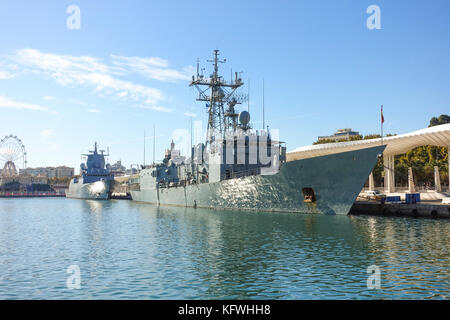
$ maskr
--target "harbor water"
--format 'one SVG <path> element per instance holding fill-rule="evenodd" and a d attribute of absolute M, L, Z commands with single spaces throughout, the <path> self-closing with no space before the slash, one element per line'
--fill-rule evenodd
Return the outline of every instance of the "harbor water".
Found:
<path fill-rule="evenodd" d="M 282 213 L 224 211 L 171 207 L 160 207 L 128 201 L 112 201 L 76 200 L 60 198 L 31 198 L 27 199 L 0 199 L 0 299 L 423 299 L 450 299 L 450 221 L 401 217 L 335 216 Z M 368 288 L 369 266 L 376 266 L 380 273 L 379 288 Z M 68 287 L 68 280 L 72 275 L 73 266 L 79 269 L 80 289 Z"/>

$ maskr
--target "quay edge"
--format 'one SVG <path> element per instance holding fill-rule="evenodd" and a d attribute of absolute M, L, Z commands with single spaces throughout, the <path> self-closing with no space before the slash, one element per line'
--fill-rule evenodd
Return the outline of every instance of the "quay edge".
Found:
<path fill-rule="evenodd" d="M 439 218 L 446 219 L 450 219 L 450 205 L 426 203 L 409 204 L 401 203 L 396 204 L 386 203 L 385 204 L 363 201 L 356 201 L 350 210 L 349 215 L 367 215 L 389 217 L 400 217 L 431 218 L 435 219 Z"/>

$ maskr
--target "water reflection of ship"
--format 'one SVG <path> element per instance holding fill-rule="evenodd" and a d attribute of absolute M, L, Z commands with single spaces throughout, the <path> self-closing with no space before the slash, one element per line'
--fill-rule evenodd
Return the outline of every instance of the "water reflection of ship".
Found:
<path fill-rule="evenodd" d="M 149 246 L 146 259 L 152 263 L 151 270 L 157 271 L 165 261 L 160 261 L 154 257 L 164 256 L 164 252 L 176 252 L 182 255 L 183 265 L 189 269 L 189 275 L 183 278 L 193 279 L 198 286 L 204 288 L 202 294 L 213 299 L 251 298 L 265 297 L 269 295 L 273 298 L 295 298 L 296 293 L 310 290 L 312 282 L 317 281 L 317 274 L 321 268 L 313 269 L 313 262 L 322 259 L 328 264 L 333 265 L 340 271 L 345 271 L 348 277 L 354 270 L 345 267 L 341 260 L 336 260 L 336 253 L 349 260 L 353 257 L 361 257 L 363 249 L 352 233 L 352 224 L 346 216 L 327 217 L 320 215 L 299 215 L 266 213 L 254 214 L 246 212 L 231 212 L 227 211 L 189 208 L 148 206 L 144 204 L 132 203 L 131 207 L 138 210 L 146 219 L 145 237 L 149 242 L 164 243 L 164 246 Z M 296 288 L 296 292 L 288 292 L 278 285 L 286 280 Z M 179 247 L 179 243 L 189 244 Z"/>
<path fill-rule="evenodd" d="M 104 202 L 100 201 L 92 200 L 85 200 L 84 203 L 85 203 L 87 208 L 88 208 L 88 212 L 98 214 L 103 212 L 104 206 Z"/>

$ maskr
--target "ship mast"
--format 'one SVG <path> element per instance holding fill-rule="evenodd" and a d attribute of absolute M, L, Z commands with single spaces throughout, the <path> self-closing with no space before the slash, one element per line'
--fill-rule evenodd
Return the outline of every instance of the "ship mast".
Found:
<path fill-rule="evenodd" d="M 238 116 L 234 107 L 237 104 L 241 104 L 243 99 L 235 96 L 235 91 L 244 84 L 240 76 L 236 71 L 234 81 L 226 82 L 223 77 L 219 75 L 219 63 L 226 63 L 226 59 L 219 61 L 219 50 L 215 49 L 213 53 L 215 59 L 207 61 L 213 64 L 214 70 L 209 78 L 205 78 L 203 74 L 199 74 L 199 66 L 197 61 L 197 75 L 192 77 L 191 86 L 195 86 L 200 94 L 196 100 L 206 102 L 208 114 L 208 122 L 206 144 L 210 143 L 214 140 L 214 136 L 219 134 L 224 138 L 227 131 L 235 130 L 238 124 L 237 122 Z"/>

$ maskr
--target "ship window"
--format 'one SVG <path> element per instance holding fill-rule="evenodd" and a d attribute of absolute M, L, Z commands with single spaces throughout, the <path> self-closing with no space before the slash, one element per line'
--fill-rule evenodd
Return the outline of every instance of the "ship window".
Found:
<path fill-rule="evenodd" d="M 311 203 L 316 202 L 316 197 L 313 189 L 308 187 L 309 188 L 303 188 L 302 190 L 304 198 L 304 202 L 308 202 Z"/>

